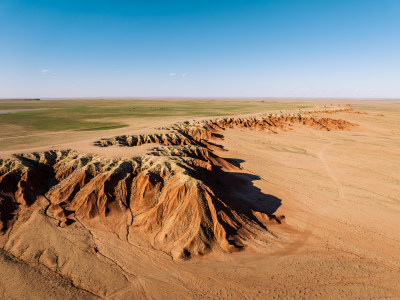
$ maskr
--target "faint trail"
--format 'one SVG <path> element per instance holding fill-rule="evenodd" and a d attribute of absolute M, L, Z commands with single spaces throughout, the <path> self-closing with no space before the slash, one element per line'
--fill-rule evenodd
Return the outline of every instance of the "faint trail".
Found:
<path fill-rule="evenodd" d="M 343 191 L 342 187 L 340 183 L 336 177 L 331 170 L 326 161 L 324 157 L 324 153 L 327 148 L 334 144 L 334 142 L 330 142 L 330 143 L 325 145 L 317 154 L 325 169 L 328 174 L 337 187 L 337 191 L 338 195 L 336 201 L 338 201 L 342 199 L 343 195 Z"/>
<path fill-rule="evenodd" d="M 41 133 L 26 135 L 13 136 L 5 137 L 1 137 L 0 140 L 10 139 L 21 138 L 31 137 L 47 135 L 61 134 L 66 133 L 76 132 L 76 130 L 65 130 L 63 131 L 59 131 L 51 132 Z"/>
<path fill-rule="evenodd" d="M 22 112 L 37 111 L 48 110 L 48 108 L 34 108 L 32 109 L 16 109 L 4 110 L 0 110 L 0 114 L 7 114 L 11 113 Z"/>

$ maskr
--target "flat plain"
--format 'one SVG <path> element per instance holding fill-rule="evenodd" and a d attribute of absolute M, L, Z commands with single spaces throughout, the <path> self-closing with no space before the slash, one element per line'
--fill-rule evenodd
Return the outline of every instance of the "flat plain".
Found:
<path fill-rule="evenodd" d="M 19 150 L 28 147 L 35 147 L 74 141 L 101 135 L 92 133 L 92 131 L 103 131 L 107 129 L 106 134 L 120 133 L 125 131 L 129 132 L 149 127 L 155 123 L 171 123 L 176 121 L 199 117 L 211 117 L 255 113 L 274 110 L 306 108 L 312 107 L 312 103 L 289 102 L 285 103 L 274 101 L 243 101 L 237 100 L 233 101 L 199 100 L 120 100 L 79 99 L 75 100 L 33 100 L 29 101 L 17 100 L 0 100 L 0 112 L 14 111 L 10 113 L 0 115 L 0 125 L 2 129 L 0 133 L 1 144 L 0 150 Z M 115 130 L 120 128 L 126 128 L 123 130 Z"/>
<path fill-rule="evenodd" d="M 400 297 L 400 101 L 337 100 L 328 101 L 215 100 L 43 100 L 37 101 L 2 101 L 0 111 L 14 110 L 0 115 L 0 219 L 2 227 L 0 237 L 0 298 L 21 299 L 84 299 L 95 298 L 118 299 L 276 299 L 280 298 L 311 299 L 396 299 Z M 20 109 L 43 109 L 16 112 Z"/>

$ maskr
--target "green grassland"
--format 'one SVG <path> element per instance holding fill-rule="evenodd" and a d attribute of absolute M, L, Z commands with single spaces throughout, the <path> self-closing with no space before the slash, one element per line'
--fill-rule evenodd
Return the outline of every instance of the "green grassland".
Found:
<path fill-rule="evenodd" d="M 28 130 L 30 134 L 40 132 L 52 132 L 70 130 L 88 131 L 113 129 L 125 126 L 124 120 L 131 119 L 153 118 L 158 119 L 175 116 L 180 117 L 210 117 L 226 115 L 253 113 L 281 109 L 294 109 L 312 107 L 311 103 L 260 101 L 238 101 L 192 100 L 43 100 L 38 101 L 0 101 L 0 110 L 33 109 L 43 108 L 48 110 L 26 111 L 0 114 L 0 128 L 5 128 L 13 124 L 13 132 L 1 130 L 0 137 L 25 134 Z"/>

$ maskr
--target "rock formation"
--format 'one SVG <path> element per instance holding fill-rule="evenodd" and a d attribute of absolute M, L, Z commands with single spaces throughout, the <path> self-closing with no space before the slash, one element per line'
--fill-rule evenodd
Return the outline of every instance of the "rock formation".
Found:
<path fill-rule="evenodd" d="M 136 146 L 147 143 L 162 144 L 143 156 L 126 159 L 110 159 L 94 155 L 83 155 L 70 150 L 16 155 L 12 160 L 0 160 L 0 232 L 5 235 L 24 211 L 28 211 L 39 197 L 44 197 L 48 203 L 46 215 L 57 220 L 60 227 L 73 226 L 77 222 L 115 232 L 120 238 L 129 241 L 139 238 L 143 239 L 153 247 L 170 254 L 175 258 L 186 258 L 196 255 L 201 255 L 216 249 L 227 252 L 243 249 L 260 232 L 265 232 L 269 223 L 282 221 L 283 217 L 275 216 L 273 207 L 257 206 L 248 190 L 249 184 L 243 177 L 232 175 L 232 171 L 240 173 L 239 167 L 215 154 L 215 145 L 209 140 L 221 138 L 221 129 L 237 127 L 269 131 L 288 130 L 295 124 L 310 126 L 322 130 L 344 130 L 355 125 L 346 121 L 313 116 L 309 114 L 297 113 L 243 118 L 219 118 L 212 120 L 178 123 L 168 128 L 168 132 L 150 135 L 121 136 L 98 141 L 96 145 L 104 147 L 113 145 Z M 349 110 L 340 106 L 339 111 Z"/>

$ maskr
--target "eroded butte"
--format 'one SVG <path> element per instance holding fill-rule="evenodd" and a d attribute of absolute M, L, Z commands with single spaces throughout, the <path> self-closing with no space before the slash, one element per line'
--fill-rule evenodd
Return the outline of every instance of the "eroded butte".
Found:
<path fill-rule="evenodd" d="M 0 244 L 2 248 L 0 264 L 6 275 L 0 276 L 0 293 L 2 297 L 23 298 L 29 290 L 29 300 L 57 297 L 69 298 L 146 299 L 206 298 L 347 297 L 400 298 L 399 175 L 399 137 L 395 130 L 396 115 L 377 116 L 354 111 L 347 106 L 327 106 L 309 111 L 241 117 L 230 117 L 179 123 L 155 130 L 154 134 L 125 135 L 97 140 L 93 146 L 104 148 L 102 153 L 126 147 L 124 158 L 90 153 L 80 153 L 72 149 L 16 154 L 13 158 L 0 160 Z M 130 148 L 149 145 L 141 156 L 125 157 Z M 385 117 L 385 127 L 378 121 Z"/>

